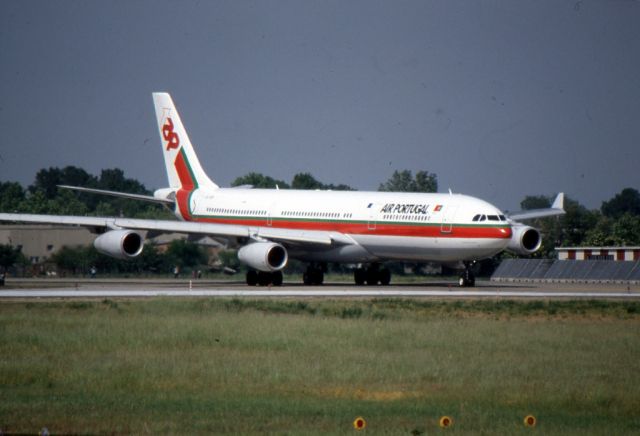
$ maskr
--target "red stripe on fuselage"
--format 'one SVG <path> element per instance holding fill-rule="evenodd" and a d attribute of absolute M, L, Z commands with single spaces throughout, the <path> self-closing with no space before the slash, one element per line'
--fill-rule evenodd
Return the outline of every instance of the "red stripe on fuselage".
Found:
<path fill-rule="evenodd" d="M 449 232 L 449 224 L 446 225 L 446 232 L 442 232 L 440 223 L 427 225 L 409 223 L 405 224 L 378 223 L 374 226 L 365 221 L 318 221 L 273 219 L 270 227 L 265 218 L 259 218 L 249 219 L 241 217 L 235 218 L 221 218 L 193 217 L 193 221 L 208 223 L 254 226 L 301 230 L 335 231 L 346 234 L 394 236 L 419 237 L 457 238 L 509 239 L 513 235 L 510 226 L 498 226 L 492 227 L 478 226 L 452 225 Z"/>

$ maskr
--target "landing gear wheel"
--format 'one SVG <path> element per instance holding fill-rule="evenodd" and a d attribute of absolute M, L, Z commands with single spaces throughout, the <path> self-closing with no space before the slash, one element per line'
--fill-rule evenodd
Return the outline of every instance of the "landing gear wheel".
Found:
<path fill-rule="evenodd" d="M 391 278 L 391 271 L 387 268 L 380 268 L 380 264 L 374 263 L 365 268 L 357 268 L 354 272 L 354 277 L 356 285 L 361 285 L 366 284 L 370 286 L 374 286 L 379 284 L 384 285 L 389 285 Z"/>
<path fill-rule="evenodd" d="M 272 280 L 272 276 L 270 272 L 266 272 L 260 271 L 258 273 L 258 284 L 261 286 L 267 286 L 271 284 Z"/>
<path fill-rule="evenodd" d="M 322 285 L 324 281 L 324 272 L 321 270 L 317 270 L 316 272 L 315 279 L 314 281 L 316 285 Z"/>
<path fill-rule="evenodd" d="M 275 286 L 281 286 L 283 282 L 283 275 L 282 271 L 276 271 L 271 273 L 271 283 Z"/>
<path fill-rule="evenodd" d="M 281 286 L 283 282 L 283 275 L 282 271 L 266 272 L 253 270 L 249 270 L 246 274 L 246 282 L 248 286 L 271 286 L 269 285 L 277 286 Z"/>
<path fill-rule="evenodd" d="M 372 286 L 374 286 L 378 284 L 379 280 L 379 271 L 376 267 L 371 266 L 367 269 L 366 274 L 366 281 L 367 285 Z"/>
<path fill-rule="evenodd" d="M 258 283 L 258 275 L 257 271 L 253 270 L 251 270 L 246 273 L 246 282 L 248 286 L 256 286 Z"/>
<path fill-rule="evenodd" d="M 309 265 L 307 269 L 303 275 L 303 283 L 306 285 L 322 285 L 324 280 L 324 271 L 322 266 L 318 265 Z"/>
<path fill-rule="evenodd" d="M 390 284 L 391 278 L 391 271 L 387 268 L 382 268 L 379 272 L 379 278 L 381 285 L 386 286 Z"/>

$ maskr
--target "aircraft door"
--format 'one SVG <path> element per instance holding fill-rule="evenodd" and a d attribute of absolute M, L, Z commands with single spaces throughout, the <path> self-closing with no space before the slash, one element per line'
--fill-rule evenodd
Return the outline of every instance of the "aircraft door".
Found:
<path fill-rule="evenodd" d="M 275 202 L 269 205 L 267 209 L 267 216 L 266 225 L 270 227 L 272 226 L 273 222 L 272 218 L 275 211 L 276 206 Z"/>
<path fill-rule="evenodd" d="M 377 224 L 377 209 L 375 204 L 371 203 L 368 207 L 368 217 L 367 222 L 368 230 L 371 231 L 376 230 Z"/>
<path fill-rule="evenodd" d="M 453 231 L 453 224 L 455 220 L 456 213 L 458 209 L 458 205 L 456 204 L 445 205 L 444 209 L 441 224 L 441 234 L 451 234 Z"/>

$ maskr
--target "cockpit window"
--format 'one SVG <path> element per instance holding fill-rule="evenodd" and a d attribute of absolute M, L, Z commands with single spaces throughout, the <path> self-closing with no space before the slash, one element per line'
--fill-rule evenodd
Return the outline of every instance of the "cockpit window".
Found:
<path fill-rule="evenodd" d="M 497 221 L 507 221 L 507 219 L 504 214 L 503 216 L 502 214 L 498 215 L 488 215 L 478 214 L 473 217 L 472 221 L 475 222 L 480 222 L 487 221 L 487 220 L 496 222 Z"/>

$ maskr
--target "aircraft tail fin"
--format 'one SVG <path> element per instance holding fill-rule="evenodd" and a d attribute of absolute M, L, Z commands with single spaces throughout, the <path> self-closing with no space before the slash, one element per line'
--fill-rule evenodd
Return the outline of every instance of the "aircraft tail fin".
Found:
<path fill-rule="evenodd" d="M 557 194 L 557 195 L 551 207 L 553 209 L 564 210 L 564 193 L 560 192 L 562 193 Z"/>
<path fill-rule="evenodd" d="M 199 161 L 169 93 L 153 93 L 153 97 L 156 115 L 166 168 L 170 188 L 190 190 L 206 187 L 212 189 L 219 188 L 205 173 Z"/>

